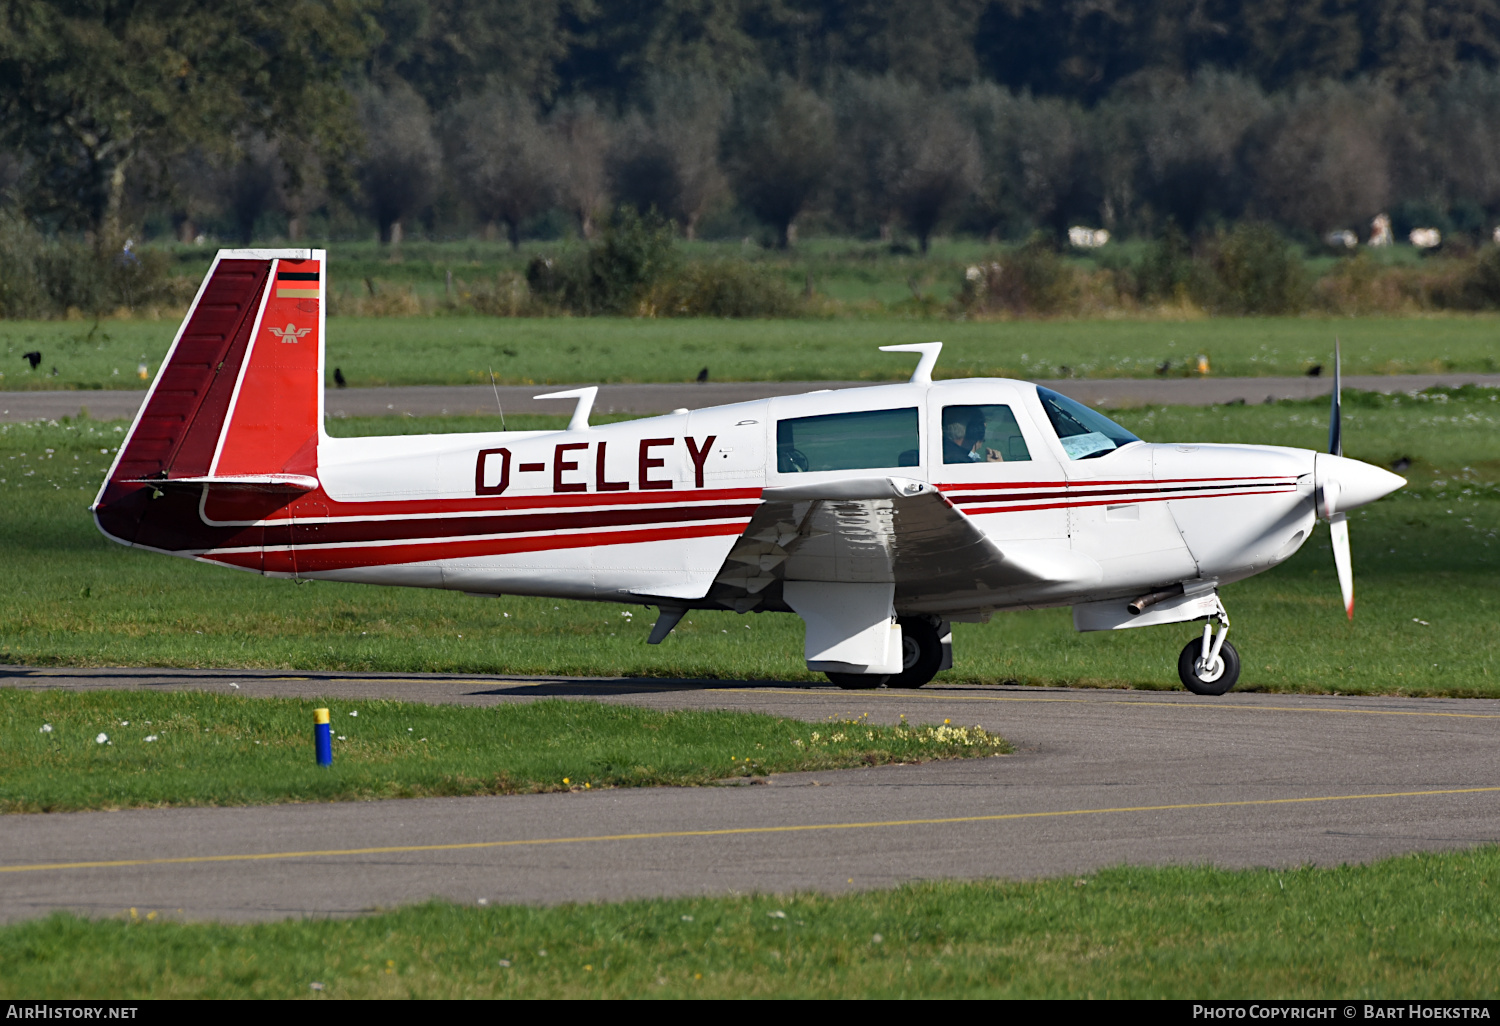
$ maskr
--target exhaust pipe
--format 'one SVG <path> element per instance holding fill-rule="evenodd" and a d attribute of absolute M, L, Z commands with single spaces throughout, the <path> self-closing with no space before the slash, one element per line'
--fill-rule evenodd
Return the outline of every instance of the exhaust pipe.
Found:
<path fill-rule="evenodd" d="M 1179 583 L 1166 589 L 1146 594 L 1134 600 L 1127 605 L 1127 609 L 1132 616 L 1137 616 L 1151 607 L 1163 601 L 1180 596 L 1184 594 L 1184 585 Z"/>

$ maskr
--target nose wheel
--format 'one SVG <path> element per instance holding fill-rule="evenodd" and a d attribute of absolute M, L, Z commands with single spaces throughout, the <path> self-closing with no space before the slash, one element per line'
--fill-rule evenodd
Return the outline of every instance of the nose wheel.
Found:
<path fill-rule="evenodd" d="M 1236 648 L 1226 640 L 1228 626 L 1227 619 L 1215 635 L 1212 622 L 1205 623 L 1202 640 L 1193 640 L 1182 650 L 1178 660 L 1179 677 L 1187 689 L 1194 694 L 1214 696 L 1225 694 L 1235 686 L 1241 673 L 1241 660 Z"/>

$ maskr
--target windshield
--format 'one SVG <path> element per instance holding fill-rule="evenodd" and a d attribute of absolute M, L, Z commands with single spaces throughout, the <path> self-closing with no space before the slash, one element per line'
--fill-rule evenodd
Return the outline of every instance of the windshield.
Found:
<path fill-rule="evenodd" d="M 1037 386 L 1038 395 L 1068 457 L 1073 460 L 1098 457 L 1140 439 L 1105 416 L 1065 396 L 1046 388 Z"/>

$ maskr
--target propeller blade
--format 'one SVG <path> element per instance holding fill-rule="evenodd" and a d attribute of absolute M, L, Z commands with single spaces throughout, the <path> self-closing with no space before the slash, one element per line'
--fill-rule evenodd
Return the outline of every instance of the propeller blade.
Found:
<path fill-rule="evenodd" d="M 1354 588 L 1352 574 L 1352 564 L 1346 515 L 1342 513 L 1336 513 L 1329 519 L 1330 534 L 1337 574 L 1345 607 L 1349 620 L 1353 620 L 1354 598 Z"/>
<path fill-rule="evenodd" d="M 1336 479 L 1328 479 L 1322 483 L 1320 490 L 1320 500 L 1322 507 L 1321 512 L 1325 519 L 1332 520 L 1338 513 L 1341 489 L 1339 483 Z"/>
<path fill-rule="evenodd" d="M 1342 456 L 1341 399 L 1341 357 L 1339 340 L 1336 335 L 1333 374 L 1333 388 L 1331 402 L 1329 436 L 1329 453 L 1336 456 Z"/>

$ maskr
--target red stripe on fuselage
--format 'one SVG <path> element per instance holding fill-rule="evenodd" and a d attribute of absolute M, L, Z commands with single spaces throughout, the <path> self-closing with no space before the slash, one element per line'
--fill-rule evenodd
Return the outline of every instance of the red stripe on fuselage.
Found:
<path fill-rule="evenodd" d="M 266 525 L 266 545 L 321 545 L 358 542 L 417 540 L 484 535 L 571 531 L 739 518 L 748 521 L 757 508 L 757 504 L 715 505 L 659 509 L 645 508 L 608 509 L 555 513 L 551 512 L 409 520 L 365 520 L 345 522 L 315 518 Z M 306 538 L 305 533 L 316 532 L 316 538 Z"/>
<path fill-rule="evenodd" d="M 296 546 L 291 556 L 298 571 L 308 572 L 502 555 L 540 551 L 687 539 L 741 534 L 748 521 L 727 524 L 696 525 L 591 534 L 505 539 L 462 540 L 417 545 L 405 544 L 340 548 L 324 548 L 312 543 Z M 240 566 L 259 561 L 259 554 L 216 553 L 211 551 L 203 553 L 203 558 Z M 265 560 L 267 567 L 286 560 L 287 554 L 267 551 Z"/>
<path fill-rule="evenodd" d="M 1213 482 L 1280 480 L 1290 479 L 1290 474 L 1274 475 L 1250 475 L 1173 479 L 1113 479 L 1089 481 L 1054 480 L 1025 482 L 938 483 L 937 488 L 941 491 L 1016 489 L 1027 489 L 1064 486 L 1077 487 L 1095 487 L 1129 485 L 1191 484 Z"/>
<path fill-rule="evenodd" d="M 726 504 L 726 500 L 758 500 L 760 488 L 659 492 L 522 496 L 504 500 L 495 498 L 342 502 L 327 499 L 321 488 L 264 521 L 266 549 L 294 550 L 297 567 L 306 570 L 372 566 L 432 560 L 740 534 L 759 505 L 755 502 Z M 1265 476 L 1132 481 L 1003 483 L 997 482 L 940 486 L 950 491 L 981 491 L 989 494 L 947 496 L 968 515 L 976 515 L 1186 499 L 1275 494 L 1297 489 L 1294 478 Z M 203 558 L 258 569 L 259 554 L 207 551 Z M 503 539 L 476 535 L 585 531 Z M 683 523 L 734 518 L 731 524 Z M 307 498 L 320 515 L 307 516 Z M 413 520 L 399 519 L 404 514 L 424 517 Z M 596 530 L 631 526 L 635 530 Z"/>
<path fill-rule="evenodd" d="M 1067 502 L 1000 506 L 966 509 L 961 511 L 969 515 L 1018 512 L 1064 508 L 1075 508 L 1105 505 L 1131 505 L 1140 503 L 1241 496 L 1279 494 L 1295 490 L 1295 486 L 1288 488 L 1267 485 L 1257 489 L 1185 495 L 1170 495 L 1132 499 L 1125 503 L 1119 503 L 1116 498 L 1108 498 L 1091 501 L 1073 501 Z"/>
<path fill-rule="evenodd" d="M 949 501 L 960 507 L 968 504 L 999 501 L 1020 502 L 1054 498 L 1087 498 L 1100 496 L 1120 498 L 1126 496 L 1159 496 L 1165 493 L 1166 498 L 1184 498 L 1211 497 L 1242 488 L 1272 488 L 1280 490 L 1297 488 L 1295 479 L 1242 478 L 1233 480 L 1240 482 L 1236 484 L 1185 484 L 1174 487 L 1147 488 L 1118 486 L 1116 482 L 1093 484 L 1061 484 L 1061 490 L 1044 491 L 1038 490 L 1016 495 L 986 494 L 949 497 Z"/>
<path fill-rule="evenodd" d="M 721 502 L 731 500 L 759 500 L 762 489 L 757 488 L 533 495 L 507 498 L 491 496 L 469 498 L 353 501 L 334 500 L 321 490 L 305 495 L 304 500 L 320 501 L 328 507 L 327 516 L 335 518 L 350 517 L 468 513 L 490 515 L 525 509 L 551 509 L 586 506 L 659 505 L 689 502 Z M 296 515 L 289 506 L 269 519 L 288 519 Z"/>

